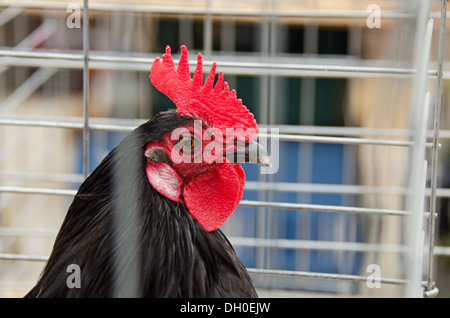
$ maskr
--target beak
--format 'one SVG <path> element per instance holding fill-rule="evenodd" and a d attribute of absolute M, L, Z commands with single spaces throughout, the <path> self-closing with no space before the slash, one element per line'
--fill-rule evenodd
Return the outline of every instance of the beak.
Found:
<path fill-rule="evenodd" d="M 224 154 L 231 163 L 249 163 L 264 164 L 272 166 L 272 162 L 270 156 L 265 148 L 260 144 L 255 141 L 245 145 L 245 147 L 242 146 L 233 151 L 229 151 Z"/>

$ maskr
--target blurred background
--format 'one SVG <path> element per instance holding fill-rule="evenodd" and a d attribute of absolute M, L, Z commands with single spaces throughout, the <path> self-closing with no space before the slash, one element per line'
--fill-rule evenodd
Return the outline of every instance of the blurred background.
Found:
<path fill-rule="evenodd" d="M 408 279 L 413 265 L 407 255 L 411 246 L 421 255 L 413 260 L 420 272 L 419 283 L 427 280 L 429 257 L 434 257 L 432 274 L 442 297 L 450 297 L 450 151 L 449 72 L 444 68 L 438 175 L 436 237 L 433 256 L 428 253 L 428 217 L 417 234 L 410 234 L 410 224 L 402 213 L 411 205 L 409 197 L 416 184 L 413 177 L 425 157 L 428 163 L 421 190 L 420 213 L 430 211 L 434 108 L 437 103 L 441 1 L 371 0 L 192 0 L 188 2 L 179 0 L 89 0 L 89 106 L 87 114 L 83 97 L 83 41 L 83 3 L 79 1 L 15 1 L 0 1 L 0 297 L 21 297 L 34 285 L 52 248 L 54 239 L 78 186 L 83 182 L 85 169 L 92 171 L 109 151 L 130 131 L 159 112 L 175 106 L 152 86 L 148 78 L 153 59 L 163 54 L 167 44 L 177 60 L 181 44 L 188 47 L 193 67 L 197 52 L 202 52 L 207 72 L 215 60 L 226 80 L 255 116 L 261 128 L 279 128 L 279 169 L 275 174 L 261 175 L 258 167 L 244 165 L 247 181 L 243 203 L 222 227 L 250 272 L 262 297 L 310 297 L 320 296 L 353 297 L 401 297 L 408 294 Z M 370 288 L 366 281 L 369 264 L 379 265 L 382 280 L 380 288 Z M 415 133 L 423 114 L 428 115 L 425 145 Z M 430 92 L 428 113 L 418 99 L 426 91 Z M 434 20 L 429 39 L 424 31 L 429 17 Z M 425 235 L 424 242 L 415 245 L 407 238 Z M 425 62 L 425 73 L 415 72 L 422 57 Z M 450 57 L 447 49 L 443 57 L 444 64 Z M 277 203 L 288 203 L 282 209 Z M 415 162 L 417 150 L 420 163 Z"/>

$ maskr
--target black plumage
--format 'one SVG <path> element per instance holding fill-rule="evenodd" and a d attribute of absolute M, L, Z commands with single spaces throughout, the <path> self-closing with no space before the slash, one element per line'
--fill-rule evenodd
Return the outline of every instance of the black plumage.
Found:
<path fill-rule="evenodd" d="M 178 115 L 174 110 L 158 114 L 151 120 L 138 127 L 110 152 L 80 187 L 69 209 L 57 236 L 49 259 L 35 287 L 30 290 L 25 297 L 114 297 L 115 280 L 114 273 L 115 243 L 120 243 L 120 237 L 114 229 L 114 210 L 118 204 L 119 197 L 127 197 L 127 202 L 133 202 L 128 208 L 136 212 L 139 226 L 135 231 L 138 238 L 138 254 L 141 259 L 129 261 L 138 263 L 140 281 L 139 294 L 144 297 L 257 297 L 251 279 L 227 238 L 219 229 L 208 232 L 193 218 L 183 203 L 177 203 L 166 198 L 153 189 L 146 177 L 145 171 L 146 159 L 144 155 L 146 145 L 151 141 L 161 140 L 165 134 L 194 120 L 190 117 Z M 68 288 L 66 282 L 68 275 L 66 269 L 69 264 L 77 264 L 81 270 L 81 288 Z M 126 193 L 117 193 L 114 181 L 116 169 L 125 169 L 121 175 L 138 176 L 124 179 L 120 189 L 127 189 Z"/>

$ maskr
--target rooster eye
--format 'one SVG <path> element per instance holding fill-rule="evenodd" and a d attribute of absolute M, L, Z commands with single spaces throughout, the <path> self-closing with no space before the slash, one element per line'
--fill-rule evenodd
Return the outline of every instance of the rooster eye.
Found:
<path fill-rule="evenodd" d="M 194 138 L 190 136 L 180 136 L 178 142 L 184 149 L 193 149 L 195 146 L 195 138 Z"/>

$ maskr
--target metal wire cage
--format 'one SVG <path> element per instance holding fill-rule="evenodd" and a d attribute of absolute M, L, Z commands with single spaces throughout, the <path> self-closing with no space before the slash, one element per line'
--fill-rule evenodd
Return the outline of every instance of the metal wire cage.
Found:
<path fill-rule="evenodd" d="M 0 253 L 0 296 L 21 297 L 34 285 L 51 250 L 54 238 L 77 188 L 101 160 L 127 133 L 158 112 L 174 106 L 149 85 L 148 74 L 154 58 L 161 55 L 166 44 L 176 53 L 182 43 L 192 51 L 203 51 L 205 71 L 216 61 L 228 80 L 255 115 L 269 145 L 276 168 L 264 175 L 255 167 L 244 165 L 247 177 L 244 197 L 237 210 L 222 227 L 251 274 L 260 295 L 270 297 L 355 296 L 430 297 L 445 289 L 445 269 L 442 282 L 436 274 L 435 258 L 450 256 L 450 247 L 435 244 L 436 228 L 449 220 L 445 205 L 450 194 L 445 185 L 446 140 L 450 135 L 446 129 L 444 47 L 447 1 L 326 1 L 275 1 L 269 0 L 237 1 L 208 0 L 204 1 L 138 1 L 0 1 Z M 132 295 L 133 280 L 126 280 L 121 287 Z"/>

